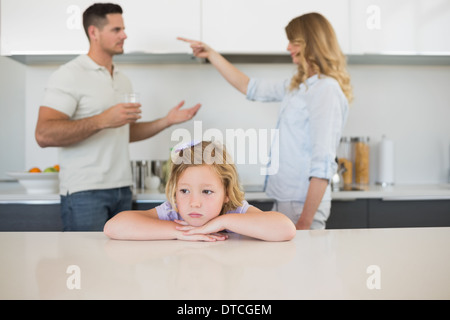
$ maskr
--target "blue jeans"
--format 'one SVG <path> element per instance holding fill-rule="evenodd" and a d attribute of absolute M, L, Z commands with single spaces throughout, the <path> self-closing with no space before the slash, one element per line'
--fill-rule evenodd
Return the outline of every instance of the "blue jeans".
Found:
<path fill-rule="evenodd" d="M 91 190 L 78 192 L 64 196 L 61 195 L 61 214 L 64 231 L 103 231 L 104 224 L 109 219 L 119 212 L 127 210 L 131 210 L 132 204 L 132 192 L 130 187 L 101 190 Z"/>

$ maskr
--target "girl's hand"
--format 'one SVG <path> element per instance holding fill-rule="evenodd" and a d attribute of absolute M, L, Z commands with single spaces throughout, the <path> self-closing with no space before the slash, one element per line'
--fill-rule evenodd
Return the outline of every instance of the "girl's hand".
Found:
<path fill-rule="evenodd" d="M 186 222 L 182 220 L 173 220 L 181 226 L 176 226 L 176 229 L 180 231 L 177 237 L 178 240 L 199 241 L 222 241 L 228 239 L 228 235 L 217 232 L 199 232 L 195 230 L 203 227 L 195 227 L 190 225 Z"/>
<path fill-rule="evenodd" d="M 186 231 L 183 233 L 190 236 L 197 235 L 202 235 L 219 234 L 219 232 L 224 230 L 225 228 L 222 222 L 221 216 L 219 216 L 209 221 L 205 224 L 202 226 L 196 227 L 188 225 L 185 221 L 180 221 L 183 226 L 184 227 L 177 227 L 178 230 Z"/>
<path fill-rule="evenodd" d="M 192 48 L 194 56 L 195 56 L 199 58 L 209 58 L 209 54 L 211 53 L 212 49 L 201 41 L 192 40 L 185 38 L 181 37 L 177 37 L 177 40 L 180 40 L 189 43 L 191 48 Z"/>

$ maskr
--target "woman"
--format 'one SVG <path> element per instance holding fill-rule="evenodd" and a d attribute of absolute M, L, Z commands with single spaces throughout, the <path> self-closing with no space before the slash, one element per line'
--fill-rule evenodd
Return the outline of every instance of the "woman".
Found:
<path fill-rule="evenodd" d="M 190 43 L 196 57 L 207 58 L 226 80 L 250 100 L 261 101 L 282 101 L 277 124 L 280 139 L 272 147 L 271 157 L 279 157 L 279 169 L 277 173 L 267 176 L 265 189 L 268 196 L 276 200 L 273 210 L 286 214 L 296 225 L 296 229 L 324 229 L 331 207 L 331 194 L 329 182 L 338 167 L 335 161 L 337 148 L 348 113 L 349 103 L 352 99 L 352 89 L 346 67 L 345 57 L 340 48 L 333 28 L 326 18 L 317 13 L 308 13 L 293 19 L 285 28 L 289 44 L 287 48 L 291 55 L 293 63 L 297 66 L 297 72 L 289 81 L 274 81 L 250 78 L 239 70 L 218 53 L 202 42 L 181 38 L 177 39 Z"/>

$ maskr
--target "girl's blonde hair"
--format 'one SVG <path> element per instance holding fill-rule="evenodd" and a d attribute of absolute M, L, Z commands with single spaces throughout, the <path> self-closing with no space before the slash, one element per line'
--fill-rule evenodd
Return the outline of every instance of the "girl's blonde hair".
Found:
<path fill-rule="evenodd" d="M 240 187 L 238 174 L 235 166 L 230 156 L 226 151 L 224 146 L 215 142 L 207 141 L 203 141 L 196 144 L 190 145 L 184 149 L 178 150 L 172 156 L 169 179 L 166 185 L 166 196 L 173 208 L 177 211 L 176 202 L 176 194 L 178 181 L 183 172 L 189 167 L 203 165 L 210 165 L 214 172 L 218 175 L 222 182 L 229 201 L 225 203 L 220 214 L 233 210 L 242 205 L 244 200 L 244 193 Z"/>
<path fill-rule="evenodd" d="M 322 74 L 336 79 L 350 104 L 353 99 L 353 94 L 350 82 L 350 77 L 346 69 L 346 59 L 338 43 L 333 27 L 325 17 L 318 13 L 313 12 L 302 15 L 291 20 L 285 29 L 288 40 L 293 43 L 300 45 L 301 49 L 298 58 L 300 62 L 298 66 L 298 73 L 291 78 L 290 91 L 297 89 L 302 82 L 303 84 L 308 77 L 308 64 L 312 72 L 316 73 L 320 76 Z"/>

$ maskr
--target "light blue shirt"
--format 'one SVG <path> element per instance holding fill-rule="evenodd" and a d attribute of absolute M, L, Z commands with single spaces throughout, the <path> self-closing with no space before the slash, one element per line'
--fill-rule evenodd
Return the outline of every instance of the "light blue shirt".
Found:
<path fill-rule="evenodd" d="M 270 166 L 277 168 L 273 165 L 277 160 L 279 164 L 276 173 L 268 175 L 266 181 L 266 195 L 279 201 L 305 201 L 311 176 L 330 180 L 336 171 L 336 152 L 344 126 L 348 116 L 348 102 L 337 81 L 331 77 L 314 75 L 306 80 L 306 86 L 303 82 L 297 90 L 289 91 L 290 80 L 280 81 L 272 81 L 260 79 L 250 79 L 247 92 L 247 99 L 258 101 L 281 101 L 277 124 L 279 136 L 272 142 Z M 328 186 L 322 201 L 331 201 L 331 195 L 330 186 Z"/>

